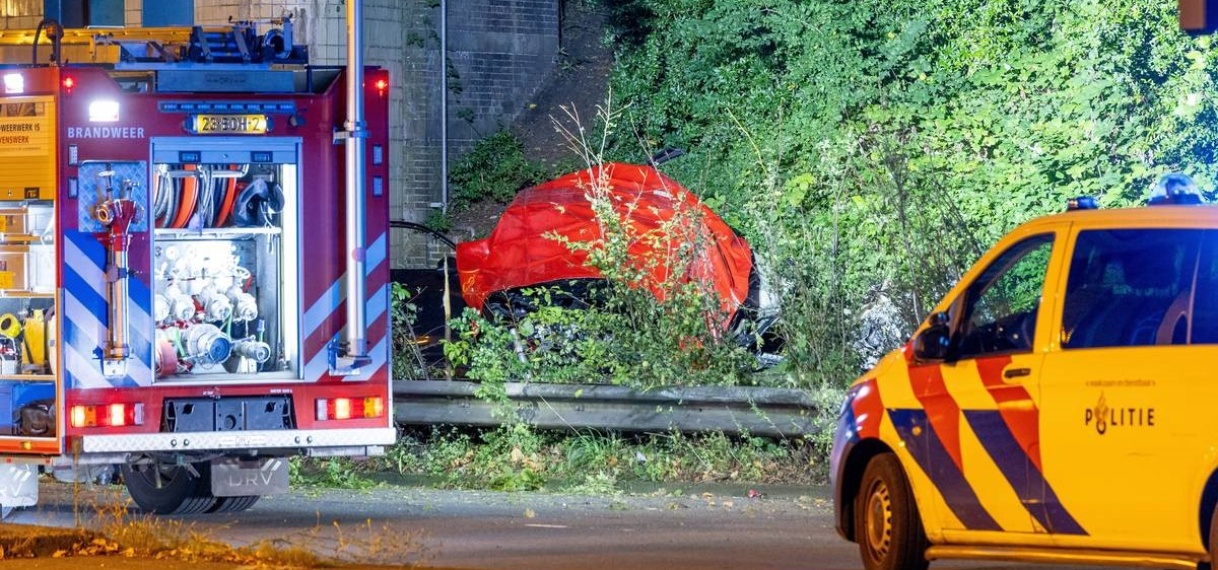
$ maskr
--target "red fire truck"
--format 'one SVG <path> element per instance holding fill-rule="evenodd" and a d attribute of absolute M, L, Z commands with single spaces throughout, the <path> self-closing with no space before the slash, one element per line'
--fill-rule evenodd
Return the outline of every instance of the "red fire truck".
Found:
<path fill-rule="evenodd" d="M 305 48 L 293 45 L 290 20 L 259 34 L 255 23 L 178 29 L 62 30 L 51 21 L 37 30 L 0 33 L 0 326 L 0 505 L 6 510 L 36 503 L 38 472 L 52 472 L 60 479 L 85 481 L 118 467 L 136 505 L 155 514 L 246 510 L 261 496 L 287 489 L 287 456 L 360 456 L 377 454 L 394 441 L 389 375 L 388 262 L 388 76 L 382 69 L 364 68 L 357 55 L 346 68 L 310 66 Z"/>

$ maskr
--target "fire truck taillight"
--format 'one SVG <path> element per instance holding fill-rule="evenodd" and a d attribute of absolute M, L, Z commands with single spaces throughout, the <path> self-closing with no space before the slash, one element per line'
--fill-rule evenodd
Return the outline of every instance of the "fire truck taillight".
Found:
<path fill-rule="evenodd" d="M 108 405 L 94 406 L 73 406 L 70 411 L 70 419 L 72 427 L 120 427 L 132 425 L 142 425 L 144 421 L 144 407 L 142 403 L 113 403 Z"/>
<path fill-rule="evenodd" d="M 343 420 L 355 418 L 379 418 L 384 416 L 385 412 L 384 399 L 380 397 L 368 397 L 366 398 L 346 398 L 320 399 L 316 400 L 316 408 L 317 420 L 321 421 L 330 420 Z"/>
<path fill-rule="evenodd" d="M 63 90 L 70 94 L 73 89 L 75 85 L 75 79 L 71 76 L 64 76 L 61 82 Z"/>

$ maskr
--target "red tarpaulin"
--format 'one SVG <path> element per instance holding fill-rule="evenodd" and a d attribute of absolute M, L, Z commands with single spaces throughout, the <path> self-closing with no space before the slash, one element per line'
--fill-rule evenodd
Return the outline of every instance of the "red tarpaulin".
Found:
<path fill-rule="evenodd" d="M 748 294 L 752 263 L 750 246 L 693 194 L 652 167 L 611 163 L 573 173 L 519 192 L 487 239 L 458 243 L 456 257 L 463 295 L 468 305 L 481 311 L 489 294 L 574 279 L 593 279 L 603 277 L 599 269 L 586 265 L 587 252 L 575 250 L 552 236 L 562 236 L 573 242 L 598 244 L 603 234 L 588 196 L 605 195 L 622 223 L 629 241 L 627 252 L 631 264 L 645 272 L 644 286 L 664 301 L 672 272 L 679 272 L 682 280 L 708 284 L 708 292 L 716 293 L 726 317 L 722 322 L 725 328 Z M 684 243 L 695 246 L 685 254 L 676 253 Z"/>

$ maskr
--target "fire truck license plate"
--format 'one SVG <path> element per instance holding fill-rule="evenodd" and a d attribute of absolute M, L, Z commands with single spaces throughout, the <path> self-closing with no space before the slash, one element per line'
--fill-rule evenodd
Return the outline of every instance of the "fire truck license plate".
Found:
<path fill-rule="evenodd" d="M 266 115 L 215 115 L 206 114 L 194 116 L 194 132 L 201 134 L 266 134 L 268 121 Z"/>

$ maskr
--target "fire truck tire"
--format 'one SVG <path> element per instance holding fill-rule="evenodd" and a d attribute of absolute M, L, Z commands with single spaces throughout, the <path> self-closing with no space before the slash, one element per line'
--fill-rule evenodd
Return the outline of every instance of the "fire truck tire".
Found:
<path fill-rule="evenodd" d="M 195 476 L 185 466 L 145 465 L 121 465 L 121 471 L 123 480 L 133 500 L 139 508 L 146 512 L 160 515 L 183 514 L 199 514 L 207 512 L 216 504 L 217 498 L 211 495 L 210 464 L 198 463 L 193 465 L 200 476 Z M 158 477 L 161 483 L 158 488 Z"/>
<path fill-rule="evenodd" d="M 896 456 L 890 453 L 883 453 L 872 458 L 865 468 L 859 493 L 855 498 L 855 535 L 866 570 L 925 570 L 928 566 L 925 554 L 928 544 L 912 492 Z"/>
<path fill-rule="evenodd" d="M 257 495 L 252 495 L 248 496 L 240 496 L 218 497 L 215 504 L 206 512 L 211 513 L 217 513 L 240 512 L 247 510 L 257 503 L 261 496 Z"/>

